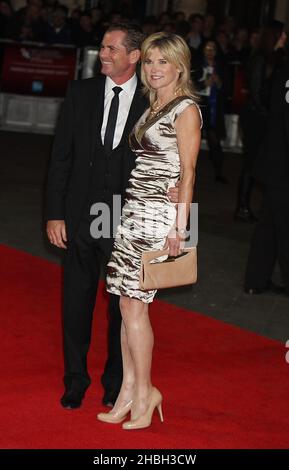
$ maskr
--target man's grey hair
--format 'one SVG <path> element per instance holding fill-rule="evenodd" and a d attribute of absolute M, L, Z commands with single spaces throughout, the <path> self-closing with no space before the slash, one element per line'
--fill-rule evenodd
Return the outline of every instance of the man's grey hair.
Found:
<path fill-rule="evenodd" d="M 145 38 L 145 34 L 144 34 L 139 26 L 135 24 L 131 23 L 115 23 L 108 27 L 106 32 L 119 31 L 123 31 L 126 35 L 123 44 L 126 48 L 128 54 L 129 53 L 134 50 L 138 49 L 139 50 L 141 49 L 141 45 Z"/>

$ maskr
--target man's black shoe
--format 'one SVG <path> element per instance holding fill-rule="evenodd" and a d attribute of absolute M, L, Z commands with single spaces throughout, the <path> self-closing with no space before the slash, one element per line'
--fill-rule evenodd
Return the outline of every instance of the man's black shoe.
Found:
<path fill-rule="evenodd" d="M 66 390 L 60 401 L 61 404 L 64 408 L 69 409 L 75 409 L 80 407 L 82 403 L 82 401 L 84 397 L 85 392 L 82 392 L 74 390 Z"/>
<path fill-rule="evenodd" d="M 271 280 L 267 285 L 266 287 L 262 288 L 245 287 L 244 291 L 246 294 L 253 295 L 258 295 L 267 292 L 271 292 L 278 295 L 286 295 L 286 292 L 285 287 L 274 284 Z"/>
<path fill-rule="evenodd" d="M 112 408 L 114 405 L 118 396 L 119 392 L 120 391 L 105 391 L 102 401 L 103 405 L 107 406 Z"/>

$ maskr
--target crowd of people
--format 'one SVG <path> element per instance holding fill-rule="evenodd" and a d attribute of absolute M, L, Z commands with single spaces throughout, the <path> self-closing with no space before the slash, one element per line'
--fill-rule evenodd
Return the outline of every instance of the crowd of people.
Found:
<path fill-rule="evenodd" d="M 107 2 L 98 2 L 98 6 L 85 11 L 77 8 L 70 12 L 67 7 L 56 0 L 27 0 L 27 6 L 14 12 L 9 0 L 0 0 L 0 38 L 18 41 L 32 41 L 50 44 L 58 44 L 73 45 L 77 47 L 98 46 L 108 26 L 115 23 L 130 22 L 138 24 L 146 36 L 160 31 L 177 34 L 185 40 L 191 52 L 191 65 L 193 81 L 201 97 L 204 113 L 204 136 L 207 142 L 216 182 L 226 184 L 228 180 L 223 172 L 223 152 L 221 143 L 226 137 L 225 113 L 240 113 L 240 118 L 244 151 L 243 165 L 238 184 L 235 219 L 251 223 L 257 220 L 251 209 L 250 204 L 253 181 L 251 174 L 260 139 L 264 130 L 264 124 L 269 107 L 270 81 L 274 71 L 282 65 L 286 40 L 282 22 L 274 21 L 264 29 L 256 28 L 251 30 L 238 24 L 232 17 L 225 17 L 219 24 L 213 14 L 192 13 L 187 19 L 183 12 L 161 13 L 159 17 L 150 16 L 138 21 L 128 2 L 123 2 L 121 11 L 110 11 Z"/>

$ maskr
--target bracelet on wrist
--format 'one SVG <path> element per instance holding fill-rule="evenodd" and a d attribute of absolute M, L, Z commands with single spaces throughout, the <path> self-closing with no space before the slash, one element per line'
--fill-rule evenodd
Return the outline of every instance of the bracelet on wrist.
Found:
<path fill-rule="evenodd" d="M 182 237 L 185 237 L 186 235 L 186 229 L 183 228 L 181 229 L 177 227 L 175 229 L 178 234 Z"/>

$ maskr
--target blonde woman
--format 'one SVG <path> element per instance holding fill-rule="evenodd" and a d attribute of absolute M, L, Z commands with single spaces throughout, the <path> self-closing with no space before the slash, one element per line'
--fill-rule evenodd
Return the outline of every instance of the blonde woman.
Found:
<path fill-rule="evenodd" d="M 171 256 L 180 254 L 184 244 L 184 234 L 194 189 L 196 163 L 200 145 L 202 119 L 199 108 L 196 103 L 190 77 L 190 54 L 188 46 L 182 38 L 176 35 L 161 32 L 149 36 L 143 43 L 141 54 L 142 61 L 141 74 L 145 92 L 149 95 L 150 106 L 138 121 L 130 137 L 130 145 L 136 156 L 136 167 L 131 173 L 121 220 L 111 258 L 108 264 L 107 291 L 120 296 L 120 306 L 122 317 L 121 337 L 123 368 L 123 383 L 115 405 L 110 412 L 98 414 L 98 419 L 110 423 L 119 423 L 129 416 L 129 420 L 122 424 L 123 429 L 130 430 L 144 428 L 150 426 L 154 409 L 158 409 L 162 421 L 162 394 L 151 382 L 151 367 L 154 338 L 149 316 L 149 304 L 153 301 L 156 291 L 142 291 L 139 287 L 139 280 L 142 252 L 167 247 Z M 168 200 L 167 189 L 173 186 L 179 181 L 179 207 L 185 208 L 180 217 L 173 203 Z"/>

